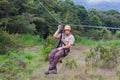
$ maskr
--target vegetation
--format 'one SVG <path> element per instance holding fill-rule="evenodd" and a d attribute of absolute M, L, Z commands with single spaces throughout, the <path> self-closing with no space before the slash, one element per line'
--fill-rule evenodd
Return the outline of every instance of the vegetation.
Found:
<path fill-rule="evenodd" d="M 102 11 L 94 9 L 92 9 L 86 10 L 84 6 L 74 4 L 72 0 L 40 0 L 41 3 L 48 8 L 51 13 L 56 17 L 57 21 L 53 18 L 51 16 L 38 2 L 37 0 L 0 0 L 0 80 L 39 80 L 39 78 L 44 80 L 57 80 L 62 79 L 67 80 L 102 80 L 106 79 L 105 77 L 99 74 L 92 73 L 87 72 L 88 66 L 92 66 L 92 68 L 109 69 L 114 70 L 116 74 L 116 76 L 114 80 L 119 80 L 120 78 L 120 70 L 119 66 L 120 53 L 119 47 L 120 49 L 120 31 L 116 30 L 106 29 L 106 27 L 102 29 L 87 28 L 79 27 L 72 27 L 72 32 L 74 35 L 76 40 L 75 45 L 76 46 L 86 46 L 91 50 L 85 53 L 87 64 L 88 63 L 86 68 L 85 65 L 85 60 L 82 62 L 80 61 L 84 59 L 82 59 L 78 56 L 81 52 L 77 50 L 73 53 L 78 54 L 77 57 L 73 56 L 66 58 L 65 57 L 64 63 L 58 68 L 62 68 L 61 72 L 65 72 L 59 75 L 58 74 L 58 79 L 55 78 L 55 76 L 49 77 L 44 76 L 43 74 L 39 76 L 40 72 L 43 73 L 43 70 L 48 67 L 45 66 L 48 55 L 52 49 L 56 47 L 59 40 L 52 37 L 52 35 L 55 31 L 57 28 L 58 22 L 60 22 L 66 24 L 76 24 L 85 25 L 96 26 L 100 26 L 115 27 L 120 28 L 120 14 L 118 11 L 114 10 Z"/>
<path fill-rule="evenodd" d="M 115 46 L 108 47 L 104 46 L 98 46 L 94 48 L 93 47 L 90 51 L 90 55 L 89 53 L 88 56 L 87 61 L 89 61 L 87 62 L 92 61 L 93 68 L 94 66 L 97 67 L 98 67 L 110 69 L 115 68 L 119 63 L 118 58 L 120 57 L 119 48 L 118 48 Z"/>

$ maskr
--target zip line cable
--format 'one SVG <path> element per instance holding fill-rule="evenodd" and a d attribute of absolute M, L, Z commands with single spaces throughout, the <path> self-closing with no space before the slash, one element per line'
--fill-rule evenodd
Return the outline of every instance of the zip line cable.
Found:
<path fill-rule="evenodd" d="M 69 24 L 67 25 L 78 27 L 91 28 L 100 28 L 98 29 L 103 28 L 104 28 L 116 30 L 120 30 L 120 28 L 115 27 L 111 27 L 99 26 L 95 26 L 83 25 L 79 25 Z"/>
<path fill-rule="evenodd" d="M 100 28 L 98 29 L 103 28 L 104 28 L 116 30 L 120 30 L 120 28 L 115 27 L 111 27 L 99 26 L 94 26 L 84 25 L 80 25 L 68 24 L 68 25 L 76 27 L 80 27 L 93 28 Z M 49 9 L 42 4 L 40 0 L 38 0 L 39 4 L 51 15 L 54 20 L 55 18 L 55 21 L 59 24 L 61 24 L 63 23 L 55 17 L 49 10 Z M 63 24 L 63 25 L 67 25 L 65 24 Z"/>
<path fill-rule="evenodd" d="M 40 0 L 37 0 L 42 7 L 51 15 L 54 20 L 55 18 L 55 21 L 59 24 L 61 24 L 61 21 L 56 18 L 49 10 L 49 9 L 42 4 Z"/>

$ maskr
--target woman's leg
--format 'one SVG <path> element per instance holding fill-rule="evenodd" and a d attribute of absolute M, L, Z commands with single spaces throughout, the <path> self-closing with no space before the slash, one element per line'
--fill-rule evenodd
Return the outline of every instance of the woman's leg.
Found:
<path fill-rule="evenodd" d="M 50 53 L 48 57 L 49 63 L 51 64 L 57 51 L 57 49 L 53 49 Z"/>
<path fill-rule="evenodd" d="M 52 68 L 56 67 L 57 63 L 61 56 L 62 57 L 64 54 L 64 50 L 59 50 L 59 52 L 58 50 L 54 56 L 54 58 L 51 64 L 50 63 L 50 67 L 54 67 Z"/>

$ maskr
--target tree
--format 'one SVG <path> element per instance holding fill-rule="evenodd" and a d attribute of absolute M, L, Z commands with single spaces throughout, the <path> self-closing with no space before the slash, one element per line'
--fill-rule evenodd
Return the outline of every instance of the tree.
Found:
<path fill-rule="evenodd" d="M 75 5 L 75 9 L 74 7 L 75 13 L 76 13 L 78 18 L 79 18 L 79 21 L 80 19 L 82 24 L 87 24 L 86 21 L 87 23 L 87 18 L 88 16 L 87 11 L 84 6 L 80 5 Z"/>
<path fill-rule="evenodd" d="M 90 20 L 90 25 L 97 26 L 102 26 L 102 22 L 100 18 L 96 15 L 95 15 L 91 17 Z"/>
<path fill-rule="evenodd" d="M 12 40 L 7 32 L 4 32 L 0 27 L 0 56 L 2 54 L 6 54 L 8 50 L 13 49 L 11 48 L 15 48 L 16 45 L 14 41 Z"/>
<path fill-rule="evenodd" d="M 12 20 L 9 21 L 7 28 L 6 28 L 9 33 L 14 33 L 12 34 L 18 33 L 22 33 L 20 34 L 25 33 L 29 33 L 33 34 L 35 31 L 35 25 L 32 23 L 32 24 L 30 23 L 33 22 L 34 18 L 33 15 L 32 15 L 28 13 L 23 13 L 25 14 L 19 15 L 12 17 Z"/>
<path fill-rule="evenodd" d="M 0 20 L 1 24 L 0 22 L 0 27 L 2 27 L 6 28 L 10 19 L 11 19 L 10 16 L 12 16 L 16 15 L 17 11 L 17 9 L 13 6 L 15 5 L 11 4 L 8 0 L 1 0 L 0 3 Z"/>
<path fill-rule="evenodd" d="M 111 15 L 120 14 L 118 11 L 114 10 L 109 10 L 105 13 L 108 15 Z"/>

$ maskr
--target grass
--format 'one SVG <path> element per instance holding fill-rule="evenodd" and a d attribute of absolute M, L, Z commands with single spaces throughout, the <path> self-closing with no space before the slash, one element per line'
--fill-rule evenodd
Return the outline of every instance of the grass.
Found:
<path fill-rule="evenodd" d="M 115 39 L 111 40 L 105 40 L 107 41 L 103 40 L 98 40 L 98 41 L 86 38 L 87 37 L 77 37 L 75 45 L 79 45 L 92 46 L 116 46 L 120 47 L 120 40 L 119 39 L 113 40 Z"/>
<path fill-rule="evenodd" d="M 120 40 L 116 40 L 104 41 L 101 40 L 101 41 L 96 42 L 96 45 L 103 46 L 116 46 L 120 47 Z"/>
<path fill-rule="evenodd" d="M 0 55 L 0 63 L 4 61 L 7 57 L 7 55 Z"/>
<path fill-rule="evenodd" d="M 2 68 L 8 71 L 9 71 L 9 67 L 11 70 L 10 72 L 0 73 L 0 78 L 4 80 L 41 80 L 76 80 L 101 80 L 102 78 L 101 74 L 94 74 L 96 73 L 91 74 L 88 72 L 87 74 L 85 73 L 86 69 L 85 65 L 80 58 L 76 59 L 74 59 L 75 61 L 72 60 L 73 58 L 74 57 L 63 59 L 63 63 L 62 64 L 58 64 L 58 72 L 60 72 L 56 75 L 52 75 L 46 76 L 45 77 L 44 72 L 48 67 L 48 62 L 45 62 L 43 56 L 42 56 L 43 54 L 41 48 L 42 50 L 44 40 L 40 39 L 39 40 L 39 36 L 33 35 L 26 34 L 28 35 L 22 34 L 23 35 L 16 34 L 14 37 L 12 34 L 13 39 L 17 42 L 18 42 L 19 45 L 23 46 L 23 48 L 19 50 L 11 51 L 9 51 L 9 57 L 7 53 L 7 55 L 0 55 L 0 62 L 5 63 L 7 60 L 8 62 L 11 61 L 13 63 L 18 63 L 19 60 L 23 60 L 26 66 L 25 68 L 22 68 L 16 65 L 17 64 L 12 64 L 6 67 Z M 120 41 L 118 40 L 102 41 L 103 40 L 97 41 L 83 37 L 76 37 L 76 41 L 75 45 L 79 45 L 94 46 L 98 45 L 100 46 L 102 45 L 107 46 L 111 45 L 110 46 L 114 45 L 118 46 L 120 45 Z M 81 51 L 77 51 L 74 53 L 80 53 L 79 56 L 85 55 L 87 54 L 83 54 L 79 52 Z M 73 66 L 75 65 L 70 63 L 72 62 L 72 61 L 76 63 L 77 67 L 70 67 Z M 66 59 L 69 61 L 67 62 L 66 63 Z M 70 68 L 70 69 L 68 68 L 69 66 Z M 117 73 L 119 73 L 118 71 Z M 83 55 L 80 55 L 81 54 Z"/>
<path fill-rule="evenodd" d="M 42 47 L 38 46 L 34 48 L 37 50 L 32 50 L 33 46 L 31 49 L 30 47 L 25 49 L 23 49 L 20 51 L 13 51 L 13 52 L 11 51 L 9 55 L 9 57 L 8 55 L 6 59 L 6 56 L 0 56 L 0 57 L 2 60 L 3 65 L 0 66 L 0 78 L 4 80 L 15 80 L 13 79 L 18 80 L 27 80 L 35 70 L 39 69 L 44 63 L 45 65 L 45 62 L 41 56 L 41 50 L 40 48 Z M 24 66 L 25 64 L 25 68 Z M 5 74 L 7 75 L 4 75 Z"/>
<path fill-rule="evenodd" d="M 7 52 L 8 53 L 4 55 L 0 55 L 0 79 L 5 80 L 27 80 L 28 77 L 30 77 L 30 75 L 36 68 L 36 66 L 38 66 L 42 65 L 44 61 L 42 59 L 40 55 L 41 53 L 41 49 L 40 45 L 41 46 L 43 42 L 42 42 L 43 40 L 39 38 L 40 37 L 36 35 L 32 35 L 26 34 L 28 35 L 23 34 L 19 35 L 21 34 L 18 34 L 14 35 L 10 35 L 11 37 L 16 43 L 17 44 L 22 47 L 18 50 L 19 49 L 13 50 L 11 50 Z"/>
<path fill-rule="evenodd" d="M 11 35 L 11 36 L 17 44 L 21 46 L 26 47 L 37 45 L 41 45 L 43 43 L 43 39 L 39 38 L 39 36 L 37 35 L 23 34 L 14 34 L 16 35 Z"/>

